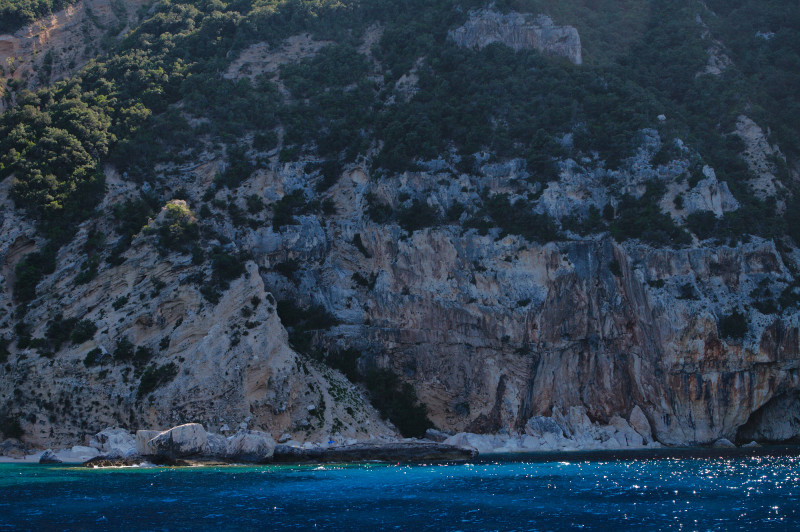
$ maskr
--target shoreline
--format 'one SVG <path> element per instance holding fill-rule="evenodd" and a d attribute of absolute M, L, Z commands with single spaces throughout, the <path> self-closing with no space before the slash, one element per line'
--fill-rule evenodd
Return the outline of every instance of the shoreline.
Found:
<path fill-rule="evenodd" d="M 232 466 L 253 467 L 277 465 L 301 465 L 391 463 L 417 464 L 434 462 L 455 463 L 475 463 L 484 464 L 496 462 L 510 463 L 519 462 L 537 463 L 618 461 L 639 460 L 676 460 L 784 456 L 800 456 L 800 444 L 768 444 L 756 447 L 721 448 L 703 447 L 664 447 L 656 449 L 592 450 L 578 450 L 476 453 L 472 458 L 452 458 L 428 456 L 415 459 L 402 459 L 385 456 L 381 459 L 367 458 L 359 456 L 346 457 L 341 451 L 347 447 L 331 448 L 333 454 L 327 458 L 320 456 L 322 449 L 314 449 L 311 458 L 293 460 L 290 453 L 281 453 L 270 463 L 246 463 L 209 458 L 187 458 L 171 460 L 153 460 L 149 457 L 113 458 L 100 456 L 84 461 L 66 461 L 54 464 L 39 464 L 38 460 L 43 451 L 20 458 L 0 456 L 0 465 L 30 465 L 79 467 L 99 469 L 133 467 L 225 467 Z M 363 448 L 359 454 L 364 455 Z"/>

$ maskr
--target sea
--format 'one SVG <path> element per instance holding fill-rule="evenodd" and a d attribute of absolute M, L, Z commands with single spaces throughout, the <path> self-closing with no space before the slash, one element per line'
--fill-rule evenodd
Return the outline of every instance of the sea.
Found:
<path fill-rule="evenodd" d="M 432 530 L 443 531 L 478 530 L 528 531 L 543 530 L 800 530 L 800 451 L 734 453 L 725 455 L 657 453 L 627 455 L 603 454 L 487 456 L 468 463 L 439 463 L 417 464 L 390 463 L 198 467 L 182 468 L 148 467 L 89 469 L 76 466 L 0 464 L 0 530 Z"/>

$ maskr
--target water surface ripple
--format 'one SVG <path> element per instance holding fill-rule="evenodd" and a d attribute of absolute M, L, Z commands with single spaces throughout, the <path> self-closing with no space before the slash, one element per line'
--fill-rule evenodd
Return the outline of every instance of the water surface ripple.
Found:
<path fill-rule="evenodd" d="M 800 530 L 800 459 L 796 456 L 748 456 L 711 458 L 594 460 L 542 462 L 534 460 L 486 461 L 467 464 L 409 465 L 367 464 L 357 465 L 229 467 L 176 469 L 162 468 L 135 468 L 92 470 L 62 466 L 0 465 L 0 530 L 26 529 L 101 530 L 295 529 L 356 530 L 398 529 L 481 530 L 635 529 L 640 530 Z"/>

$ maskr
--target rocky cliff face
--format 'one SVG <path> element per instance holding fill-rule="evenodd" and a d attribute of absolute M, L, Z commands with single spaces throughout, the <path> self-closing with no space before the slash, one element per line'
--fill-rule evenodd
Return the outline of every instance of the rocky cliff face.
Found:
<path fill-rule="evenodd" d="M 138 236 L 121 267 L 104 266 L 95 280 L 75 286 L 87 230 L 59 254 L 57 271 L 38 288 L 39 298 L 30 304 L 26 320 L 37 325 L 32 336 L 41 338 L 56 313 L 96 322 L 100 332 L 90 341 L 68 347 L 52 360 L 32 349 L 18 349 L 2 371 L 2 396 L 21 417 L 30 443 L 72 442 L 110 425 L 166 427 L 188 420 L 199 421 L 216 431 L 245 424 L 280 436 L 286 430 L 299 440 L 392 435 L 358 390 L 339 373 L 292 351 L 275 309 L 275 297 L 324 306 L 341 324 L 314 333 L 314 343 L 327 352 L 353 347 L 363 354 L 359 364 L 390 368 L 412 385 L 437 428 L 455 432 L 523 432 L 529 418 L 581 407 L 593 422 L 607 425 L 640 409 L 652 427 L 654 439 L 665 444 L 706 444 L 722 438 L 781 440 L 797 436 L 797 426 L 783 415 L 786 405 L 793 405 L 798 388 L 800 316 L 793 312 L 776 314 L 754 308 L 758 292 L 780 293 L 790 287 L 800 253 L 759 239 L 732 247 L 707 243 L 688 249 L 660 249 L 633 242 L 618 244 L 607 236 L 539 245 L 493 230 L 485 236 L 453 225 L 407 233 L 395 224 L 377 224 L 365 213 L 368 193 L 397 206 L 425 196 L 432 205 L 477 201 L 482 190 L 525 192 L 524 168 L 514 163 L 484 166 L 479 175 L 441 178 L 453 169 L 430 163 L 434 169 L 373 183 L 356 165 L 322 196 L 314 192 L 315 175 L 304 174 L 304 166 L 277 163 L 257 173 L 239 189 L 235 202 L 254 194 L 275 199 L 297 190 L 333 203 L 338 214 L 324 218 L 309 213 L 281 229 L 240 227 L 218 217 L 215 230 L 231 240 L 228 249 L 249 251 L 254 261 L 216 304 L 208 303 L 188 281 L 196 271 L 188 255 L 158 255 L 152 237 Z M 11 209 L 5 182 L 1 254 L 3 281 L 4 334 L 13 338 L 12 284 L 15 262 L 37 246 L 34 230 Z M 145 399 L 137 393 L 143 369 L 112 363 L 116 342 L 122 337 L 159 352 L 158 365 L 176 364 L 175 377 Z M 190 166 L 175 183 L 198 182 L 191 195 L 202 196 L 217 163 Z M 743 307 L 747 326 L 742 337 L 723 338 L 718 322 Z M 554 213 L 564 208 L 564 180 L 547 184 Z M 111 172 L 108 200 L 131 192 Z M 95 348 L 106 362 L 87 368 L 83 359 Z M 291 275 L 276 267 L 289 261 L 297 266 Z M 616 177 L 635 183 L 637 175 L 621 173 Z M 563 177 L 576 172 L 567 164 Z"/>
<path fill-rule="evenodd" d="M 698 182 L 690 183 L 689 150 L 681 144 L 670 162 L 654 162 L 663 142 L 655 130 L 644 129 L 639 152 L 613 171 L 591 158 L 558 160 L 558 174 L 545 183 L 532 178 L 523 159 L 499 160 L 477 152 L 474 171 L 464 172 L 453 155 L 418 163 L 419 170 L 372 180 L 363 161 L 346 166 L 330 187 L 321 186 L 320 160 L 280 163 L 278 148 L 244 155 L 262 163 L 235 190 L 214 186 L 214 177 L 232 163 L 223 148 L 209 147 L 199 159 L 154 169 L 164 191 L 181 191 L 186 203 L 171 205 L 199 212 L 205 206 L 203 245 L 244 259 L 244 270 L 216 299 L 204 296 L 203 282 L 213 278 L 212 265 L 196 265 L 191 253 L 160 248 L 157 234 L 143 230 L 118 262 L 102 262 L 95 277 L 79 281 L 91 235 L 120 236 L 108 218 L 87 221 L 72 242 L 59 251 L 55 270 L 38 285 L 36 297 L 23 310 L 13 296 L 15 268 L 23 256 L 42 247 L 42 239 L 9 199 L 10 178 L 0 185 L 0 336 L 10 339 L 8 361 L 0 366 L 0 413 L 18 419 L 29 443 L 45 446 L 72 443 L 109 426 L 164 428 L 192 420 L 215 432 L 230 433 L 243 426 L 301 440 L 389 438 L 398 434 L 367 402 L 364 389 L 324 363 L 346 348 L 360 354 L 357 367 L 390 369 L 414 389 L 436 427 L 448 431 L 564 438 L 573 444 L 599 445 L 617 437 L 619 445 L 706 444 L 722 438 L 782 441 L 799 436 L 800 424 L 787 410 L 796 411 L 800 379 L 800 319 L 794 306 L 781 311 L 772 303 L 780 296 L 797 299 L 800 252 L 787 240 L 695 241 L 686 248 L 654 247 L 635 240 L 618 242 L 607 233 L 582 236 L 567 228 L 568 215 L 588 216 L 592 209 L 619 208 L 621 194 L 640 198 L 652 181 L 665 186 L 659 211 L 680 222 L 693 213 L 708 211 L 716 218 L 740 208 L 723 177 L 707 166 Z M 574 28 L 556 27 L 547 19 L 480 10 L 449 36 L 461 45 L 482 47 L 497 41 L 516 49 L 533 48 L 581 62 L 580 40 Z M 533 211 L 564 221 L 558 241 L 542 244 L 492 228 L 481 232 L 465 223 L 491 193 L 536 200 Z M 273 49 L 262 43 L 245 49 L 223 74 L 231 79 L 278 72 L 278 66 L 316 53 L 322 44 L 303 34 Z M 301 338 L 318 356 L 292 345 L 276 310 L 278 299 L 331 313 L 334 324 L 308 331 Z M 24 320 L 34 341 L 46 338 L 52 325 L 63 319 L 88 320 L 98 327 L 93 336 L 59 345 L 21 345 L 18 324 Z M 450 219 L 415 230 L 374 220 L 369 211 L 378 203 L 407 211 L 426 206 Z M 746 161 L 758 166 L 775 153 L 756 124 L 742 117 L 739 132 L 752 140 Z M 100 211 L 139 194 L 139 186 L 106 168 L 107 193 Z M 276 203 L 294 194 L 325 210 L 309 208 L 278 227 L 270 222 Z M 253 197 L 270 206 L 266 213 L 254 208 L 243 223 L 231 214 L 246 212 Z M 130 342 L 129 355 L 119 349 L 122 338 Z M 165 223 L 166 210 L 149 227 Z"/>
<path fill-rule="evenodd" d="M 199 421 L 223 434 L 245 427 L 268 430 L 277 438 L 286 433 L 302 441 L 352 438 L 389 437 L 396 433 L 381 420 L 360 391 L 338 373 L 317 362 L 300 357 L 288 346 L 286 333 L 275 312 L 275 300 L 266 290 L 255 263 L 246 263 L 244 276 L 233 282 L 216 304 L 208 302 L 187 279 L 198 273 L 189 256 L 161 257 L 152 246 L 152 237 L 139 236 L 125 256 L 125 264 L 105 270 L 89 283 L 75 285 L 75 277 L 81 270 L 73 257 L 79 256 L 88 234 L 81 232 L 74 243 L 60 252 L 55 272 L 40 290 L 43 296 L 27 306 L 26 320 L 34 325 L 32 337 L 44 337 L 51 322 L 60 315 L 93 322 L 99 330 L 90 341 L 67 343 L 54 359 L 41 349 L 19 348 L 12 361 L 1 369 L 3 384 L 0 391 L 6 414 L 19 416 L 28 443 L 41 446 L 66 445 L 84 440 L 105 426 L 166 428 L 187 420 Z M 7 207 L 1 217 L 0 262 L 3 266 L 1 305 L 4 334 L 10 336 L 14 309 L 11 296 L 14 266 L 24 252 L 36 248 L 32 230 Z M 119 346 L 122 338 L 130 342 L 134 363 L 120 361 Z M 148 372 L 158 386 L 142 388 Z M 4 207 L 9 205 L 6 187 L 0 193 Z"/>
<path fill-rule="evenodd" d="M 524 167 L 516 163 L 484 165 L 479 176 L 452 176 L 453 169 L 441 161 L 428 164 L 431 170 L 373 183 L 359 167 L 351 170 L 323 197 L 334 201 L 339 214 L 325 221 L 308 215 L 278 232 L 264 228 L 248 235 L 246 245 L 265 270 L 289 259 L 301 265 L 291 281 L 277 273 L 265 273 L 265 281 L 278 295 L 324 305 L 345 323 L 322 334 L 319 342 L 329 348 L 354 346 L 365 353 L 364 362 L 388 366 L 413 384 L 437 426 L 448 431 L 491 432 L 520 430 L 531 416 L 550 416 L 555 409 L 586 408 L 591 419 L 605 424 L 640 407 L 652 426 L 656 439 L 667 444 L 704 444 L 722 438 L 735 439 L 738 429 L 771 400 L 792 393 L 797 384 L 799 318 L 793 310 L 780 314 L 758 306 L 761 294 L 791 292 L 798 251 L 778 250 L 773 242 L 756 240 L 732 247 L 709 243 L 682 250 L 660 249 L 637 243 L 618 244 L 606 237 L 541 245 L 493 232 L 484 237 L 455 225 L 408 234 L 395 225 L 374 224 L 364 213 L 367 192 L 394 206 L 410 205 L 414 198 L 445 209 L 454 202 L 471 203 L 485 190 L 523 194 L 540 186 L 524 182 Z M 574 187 L 598 187 L 590 172 L 565 164 L 561 181 L 545 185 L 552 201 L 542 202 L 555 216 L 575 199 Z M 311 195 L 314 178 L 291 166 L 279 166 L 267 174 L 260 189 L 268 196 L 281 195 L 301 186 Z M 693 191 L 702 198 L 705 189 L 721 190 L 720 211 L 738 207 L 726 187 L 709 169 Z M 608 176 L 635 189 L 652 155 L 630 161 L 628 169 Z M 718 324 L 737 311 L 748 308 L 741 337 L 726 337 Z M 676 175 L 661 167 L 654 174 L 669 182 Z M 375 280 L 369 287 L 354 281 L 355 277 Z M 708 211 L 716 208 L 710 192 Z"/>
<path fill-rule="evenodd" d="M 565 57 L 575 64 L 582 64 L 582 49 L 578 31 L 572 26 L 556 26 L 548 16 L 542 15 L 535 17 L 513 12 L 504 14 L 488 9 L 470 12 L 470 17 L 466 24 L 450 32 L 448 36 L 461 46 L 482 48 L 493 43 L 501 43 L 516 50 L 535 49 L 550 55 Z"/>
<path fill-rule="evenodd" d="M 658 440 L 668 444 L 709 443 L 723 437 L 734 439 L 737 429 L 772 398 L 795 389 L 798 360 L 798 317 L 765 315 L 753 310 L 748 317 L 751 327 L 744 339 L 722 339 L 716 321 L 737 307 L 762 282 L 781 288 L 790 274 L 772 243 L 758 242 L 733 248 L 715 247 L 678 251 L 653 249 L 643 245 L 618 245 L 607 239 L 533 246 L 515 237 L 463 235 L 456 229 L 417 232 L 405 241 L 399 233 L 365 225 L 330 239 L 317 239 L 320 269 L 302 277 L 299 296 L 326 303 L 350 323 L 326 334 L 328 342 L 356 345 L 413 382 L 437 426 L 451 431 L 490 432 L 520 429 L 531 416 L 550 416 L 555 408 L 585 407 L 591 419 L 607 423 L 615 415 L 627 417 L 636 406 L 644 410 Z M 362 289 L 350 280 L 355 271 L 378 274 L 373 290 Z M 346 243 L 358 230 L 369 259 Z M 289 254 L 309 261 L 306 251 L 290 245 Z"/>

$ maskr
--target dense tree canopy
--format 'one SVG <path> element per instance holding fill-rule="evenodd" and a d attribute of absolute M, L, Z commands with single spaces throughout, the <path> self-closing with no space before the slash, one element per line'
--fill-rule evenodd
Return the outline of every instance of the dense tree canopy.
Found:
<path fill-rule="evenodd" d="M 791 157 L 799 150 L 798 5 L 781 2 L 709 2 L 710 12 L 693 2 L 605 2 L 600 10 L 585 1 L 508 0 L 495 3 L 498 8 L 550 13 L 558 22 L 573 23 L 583 31 L 588 63 L 580 67 L 530 51 L 516 52 L 497 44 L 479 51 L 459 48 L 447 39 L 448 30 L 464 22 L 470 9 L 484 4 L 475 0 L 412 0 L 176 1 L 158 3 L 156 10 L 105 57 L 93 62 L 72 79 L 34 93 L 17 95 L 18 104 L 0 119 L 0 178 L 14 175 L 14 201 L 36 218 L 47 235 L 62 242 L 79 222 L 91 216 L 103 193 L 102 163 L 109 162 L 134 181 L 152 180 L 155 165 L 192 159 L 201 136 L 228 145 L 232 164 L 218 183 L 236 187 L 254 168 L 240 140 L 250 133 L 253 147 L 266 150 L 281 147 L 280 160 L 322 159 L 333 169 L 367 155 L 374 176 L 414 169 L 420 160 L 435 158 L 454 147 L 468 172 L 472 154 L 486 150 L 498 158 L 525 158 L 533 179 L 545 181 L 555 176 L 555 162 L 562 158 L 598 157 L 607 168 L 616 168 L 634 153 L 640 129 L 652 126 L 661 112 L 672 118 L 658 128 L 667 146 L 673 137 L 683 139 L 696 150 L 695 168 L 708 163 L 723 174 L 743 208 L 714 225 L 714 231 L 729 238 L 749 232 L 771 237 L 785 232 L 786 220 L 769 203 L 756 199 L 749 189 L 750 172 L 740 156 L 743 148 L 729 132 L 744 111 L 771 128 L 772 137 Z M 305 32 L 333 43 L 311 58 L 283 66 L 277 74 L 290 97 L 284 98 L 273 75 L 231 80 L 221 75 L 242 48 L 265 39 L 274 45 L 288 36 Z M 698 15 L 726 44 L 734 64 L 719 76 L 697 76 L 708 60 L 708 42 L 697 20 Z M 53 2 L 4 2 L 2 9 L 35 15 L 57 7 Z M 384 31 L 368 57 L 358 48 L 365 30 L 377 22 Z M 635 208 L 624 201 L 637 216 L 656 216 L 649 195 Z M 404 93 L 397 80 L 412 71 L 419 81 L 411 93 Z M 618 35 L 602 23 L 616 17 L 632 34 Z M 618 228 L 625 218 L 616 221 L 618 239 L 642 236 Z M 776 162 L 789 189 L 793 188 L 782 160 Z M 668 233 L 673 231 L 654 218 L 649 221 Z M 567 148 L 559 139 L 569 134 L 573 141 Z M 673 233 L 672 243 L 686 241 Z M 754 215 L 759 223 L 743 222 Z"/>

